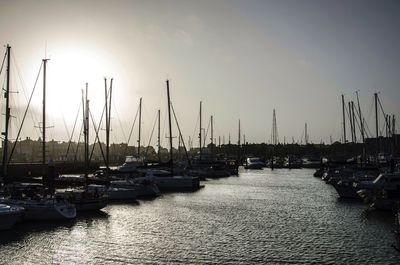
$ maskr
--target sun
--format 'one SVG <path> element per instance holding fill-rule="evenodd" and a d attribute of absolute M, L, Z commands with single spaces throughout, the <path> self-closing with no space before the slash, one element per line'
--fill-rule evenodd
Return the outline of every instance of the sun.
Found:
<path fill-rule="evenodd" d="M 82 92 L 85 88 L 87 82 L 88 84 L 88 94 L 90 101 L 91 112 L 96 114 L 100 113 L 104 105 L 104 80 L 105 76 L 110 76 L 115 70 L 111 61 L 105 53 L 92 49 L 87 49 L 68 47 L 55 50 L 50 54 L 50 59 L 47 64 L 47 94 L 46 98 L 47 104 L 47 115 L 56 119 L 62 116 L 68 123 L 73 123 L 76 118 L 77 113 L 82 101 Z"/>

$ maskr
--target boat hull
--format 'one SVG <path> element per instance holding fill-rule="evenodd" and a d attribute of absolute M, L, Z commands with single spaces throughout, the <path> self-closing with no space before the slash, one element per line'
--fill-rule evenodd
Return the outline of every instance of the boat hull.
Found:
<path fill-rule="evenodd" d="M 106 207 L 107 203 L 107 196 L 105 196 L 103 192 L 99 192 L 98 190 L 66 190 L 68 191 L 58 192 L 56 195 L 61 196 L 69 202 L 75 205 L 77 211 L 93 211 L 100 210 L 105 207 Z"/>
<path fill-rule="evenodd" d="M 99 199 L 86 200 L 77 202 L 74 203 L 77 211 L 79 212 L 86 211 L 97 211 L 102 209 L 106 207 L 107 205 L 107 199 L 103 198 L 99 198 Z"/>
<path fill-rule="evenodd" d="M 7 204 L 23 207 L 25 211 L 23 215 L 23 220 L 57 220 L 74 219 L 76 216 L 76 209 L 74 205 L 62 202 L 58 202 L 54 200 L 45 201 L 27 200 L 7 200 Z"/>
<path fill-rule="evenodd" d="M 198 177 L 182 176 L 164 176 L 162 177 L 154 177 L 154 181 L 161 191 L 194 191 L 200 189 L 200 181 Z"/>
<path fill-rule="evenodd" d="M 244 168 L 247 169 L 255 169 L 260 170 L 264 168 L 266 166 L 262 164 L 247 164 L 249 165 L 245 165 Z"/>
<path fill-rule="evenodd" d="M 137 193 L 135 189 L 123 188 L 109 188 L 106 193 L 108 196 L 109 200 L 136 200 L 137 196 Z"/>
<path fill-rule="evenodd" d="M 1 210 L 0 211 L 0 230 L 6 230 L 11 229 L 14 225 L 16 223 L 21 220 L 24 212 L 24 209 L 20 207 L 11 207 L 7 205 L 0 205 Z"/>
<path fill-rule="evenodd" d="M 339 197 L 344 198 L 354 199 L 361 200 L 360 196 L 356 193 L 359 189 L 349 184 L 347 185 L 343 184 L 331 183 L 331 184 L 335 189 L 337 192 L 339 196 Z"/>

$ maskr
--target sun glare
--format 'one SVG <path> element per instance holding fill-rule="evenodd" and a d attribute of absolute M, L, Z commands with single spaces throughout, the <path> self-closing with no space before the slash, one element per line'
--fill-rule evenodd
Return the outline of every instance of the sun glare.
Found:
<path fill-rule="evenodd" d="M 49 111 L 51 111 L 56 115 L 61 112 L 65 119 L 70 121 L 74 119 L 82 99 L 82 92 L 85 88 L 85 84 L 88 82 L 90 105 L 94 112 L 101 112 L 104 102 L 104 77 L 113 73 L 113 69 L 112 64 L 107 60 L 107 56 L 96 50 L 88 50 L 73 48 L 65 48 L 54 52 L 49 56 L 50 60 L 48 64 L 48 95 L 47 99 Z"/>

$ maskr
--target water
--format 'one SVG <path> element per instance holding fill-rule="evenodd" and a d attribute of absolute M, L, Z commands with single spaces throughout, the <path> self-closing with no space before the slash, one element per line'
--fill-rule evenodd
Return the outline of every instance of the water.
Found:
<path fill-rule="evenodd" d="M 383 212 L 368 212 L 363 204 L 338 200 L 334 189 L 320 180 L 312 177 L 313 170 L 272 170 L 266 169 L 261 171 L 242 171 L 239 176 L 205 182 L 205 188 L 193 193 L 176 193 L 164 195 L 154 200 L 133 203 L 108 205 L 103 212 L 81 216 L 76 221 L 62 222 L 40 222 L 19 224 L 12 231 L 0 232 L 0 264 L 400 264 L 400 255 L 390 245 L 394 242 L 392 232 L 392 214 Z"/>

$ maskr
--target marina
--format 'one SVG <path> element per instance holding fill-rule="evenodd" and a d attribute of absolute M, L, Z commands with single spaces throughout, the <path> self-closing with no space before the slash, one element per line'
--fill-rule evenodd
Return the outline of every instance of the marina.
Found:
<path fill-rule="evenodd" d="M 193 193 L 168 193 L 154 199 L 127 203 L 110 204 L 101 211 L 78 216 L 76 220 L 57 222 L 30 222 L 17 224 L 14 230 L 2 231 L 0 239 L 0 255 L 4 264 L 51 264 L 56 263 L 73 264 L 77 263 L 94 264 L 273 264 L 281 263 L 289 264 L 397 264 L 399 259 L 398 253 L 391 246 L 394 242 L 392 231 L 394 227 L 393 218 L 390 212 L 381 212 L 369 211 L 363 203 L 339 199 L 333 187 L 312 176 L 315 170 L 307 169 L 245 170 L 241 168 L 239 176 L 205 181 L 205 187 Z"/>
<path fill-rule="evenodd" d="M 400 2 L 389 0 L 316 1 L 312 0 L 285 1 L 263 0 L 236 1 L 230 0 L 208 1 L 187 0 L 143 1 L 138 0 L 30 1 L 14 0 L 0 3 L 0 184 L 0 265 L 39 264 L 346 264 L 400 264 L 400 136 L 399 51 Z"/>

